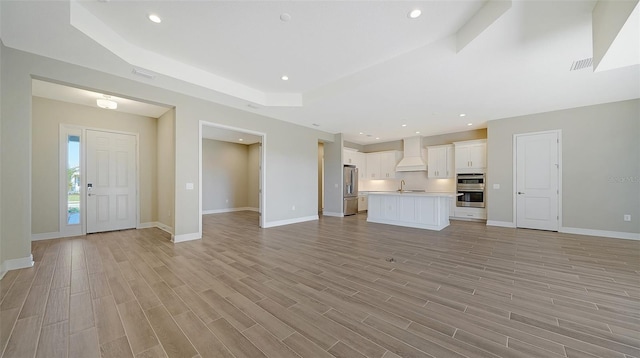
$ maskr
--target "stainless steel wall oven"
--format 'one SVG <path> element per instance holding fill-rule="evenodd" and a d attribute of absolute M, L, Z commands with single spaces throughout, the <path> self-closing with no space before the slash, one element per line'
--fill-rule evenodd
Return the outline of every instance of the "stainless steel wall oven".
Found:
<path fill-rule="evenodd" d="M 485 203 L 484 197 L 485 191 L 485 173 L 472 173 L 470 174 L 457 174 L 457 193 L 458 193 L 456 206 L 461 207 L 472 207 L 485 208 Z"/>

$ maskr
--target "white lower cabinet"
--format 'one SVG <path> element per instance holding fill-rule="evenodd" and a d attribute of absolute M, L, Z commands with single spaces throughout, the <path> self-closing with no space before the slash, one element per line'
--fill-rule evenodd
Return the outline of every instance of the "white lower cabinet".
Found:
<path fill-rule="evenodd" d="M 368 196 L 365 194 L 360 194 L 358 197 L 358 211 L 360 212 L 369 210 L 368 209 Z"/>
<path fill-rule="evenodd" d="M 369 203 L 367 221 L 372 222 L 402 226 L 434 230 L 441 230 L 449 225 L 449 213 L 450 195 L 436 195 L 420 194 L 412 195 L 407 193 L 401 194 L 383 193 L 385 194 L 370 193 L 368 199 Z"/>
<path fill-rule="evenodd" d="M 486 220 L 487 215 L 486 214 L 486 208 L 458 207 L 454 208 L 454 217 L 462 219 L 477 219 Z"/>

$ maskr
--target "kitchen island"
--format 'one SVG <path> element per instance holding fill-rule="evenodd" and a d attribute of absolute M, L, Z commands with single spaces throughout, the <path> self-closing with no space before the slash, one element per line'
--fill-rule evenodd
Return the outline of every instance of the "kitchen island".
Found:
<path fill-rule="evenodd" d="M 370 192 L 368 198 L 368 216 L 367 221 L 377 223 L 433 230 L 442 230 L 449 225 L 449 206 L 452 198 L 456 194 L 448 193 L 410 192 Z"/>

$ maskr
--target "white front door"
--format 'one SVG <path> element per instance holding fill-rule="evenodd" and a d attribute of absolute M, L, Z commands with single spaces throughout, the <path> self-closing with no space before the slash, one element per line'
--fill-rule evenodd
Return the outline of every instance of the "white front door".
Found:
<path fill-rule="evenodd" d="M 516 227 L 556 231 L 559 229 L 559 132 L 547 132 L 516 135 Z"/>
<path fill-rule="evenodd" d="M 116 230 L 136 228 L 136 194 L 136 137 L 132 135 L 91 130 L 86 130 L 87 155 L 86 160 L 86 214 L 87 233 L 91 233 Z"/>

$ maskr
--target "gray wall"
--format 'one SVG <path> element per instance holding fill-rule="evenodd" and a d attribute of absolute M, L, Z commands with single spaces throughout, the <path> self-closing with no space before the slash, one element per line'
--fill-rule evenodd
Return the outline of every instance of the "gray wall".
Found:
<path fill-rule="evenodd" d="M 174 212 L 175 204 L 174 200 L 175 190 L 175 109 L 171 109 L 159 118 L 157 120 L 157 188 L 158 192 L 157 201 L 157 219 L 165 228 L 173 233 L 175 213 Z"/>
<path fill-rule="evenodd" d="M 248 146 L 248 158 L 247 162 L 248 170 L 248 186 L 247 190 L 248 196 L 247 201 L 247 206 L 251 208 L 255 208 L 259 209 L 259 200 L 260 178 L 260 167 L 261 143 L 256 143 Z"/>
<path fill-rule="evenodd" d="M 473 130 L 430 136 L 422 136 L 422 148 L 429 146 L 437 145 L 450 144 L 457 141 L 462 141 L 479 139 L 483 139 L 487 138 L 487 128 Z M 359 146 L 356 144 L 345 141 L 345 147 L 357 149 L 365 153 L 394 150 L 403 151 L 403 141 L 401 140 Z"/>
<path fill-rule="evenodd" d="M 513 134 L 543 131 L 558 129 L 562 131 L 562 227 L 633 233 L 640 233 L 640 100 L 631 100 L 491 121 L 488 127 L 488 188 L 487 192 L 488 220 L 513 223 Z M 632 222 L 623 222 L 623 214 L 631 214 Z M 500 184 L 500 190 L 492 189 L 493 184 Z"/>
<path fill-rule="evenodd" d="M 139 134 L 138 152 L 139 154 L 138 171 L 140 185 L 139 198 L 140 202 L 139 219 L 141 223 L 148 223 L 157 221 L 157 177 L 156 165 L 157 161 L 156 150 L 156 119 L 147 117 L 58 101 L 33 96 L 32 129 L 32 183 L 31 226 L 32 234 L 59 232 L 59 194 L 60 188 L 59 161 L 59 124 L 75 125 L 97 129 L 114 130 Z"/>
<path fill-rule="evenodd" d="M 343 162 L 343 139 L 342 134 L 337 134 L 335 141 L 330 143 L 324 142 L 324 184 L 324 206 L 323 213 L 343 214 L 343 194 L 342 190 Z"/>
<path fill-rule="evenodd" d="M 317 215 L 317 140 L 334 141 L 334 135 L 224 106 L 202 99 L 175 92 L 161 87 L 168 82 L 160 76 L 151 86 L 146 79 L 132 80 L 131 65 L 114 57 L 106 58 L 104 66 L 110 68 L 109 73 L 99 71 L 31 54 L 4 47 L 2 51 L 2 82 L 0 86 L 3 99 L 1 132 L 2 150 L 1 158 L 2 188 L 2 253 L 5 259 L 21 259 L 30 256 L 31 216 L 31 147 L 32 143 L 31 126 L 31 78 L 35 77 L 132 98 L 175 106 L 175 186 L 174 229 L 175 235 L 189 238 L 196 237 L 199 230 L 199 127 L 200 120 L 266 134 L 264 149 L 266 154 L 265 173 L 267 187 L 264 217 L 267 224 L 281 220 L 293 220 Z M 291 167 L 298 169 L 296 182 L 291 186 Z M 195 190 L 186 190 L 186 183 L 193 183 Z"/>
<path fill-rule="evenodd" d="M 249 146 L 245 145 L 208 139 L 203 139 L 202 150 L 202 167 L 203 211 L 236 208 L 244 208 L 249 206 L 249 193 L 250 183 L 256 185 L 256 180 L 250 181 L 249 162 Z"/>

